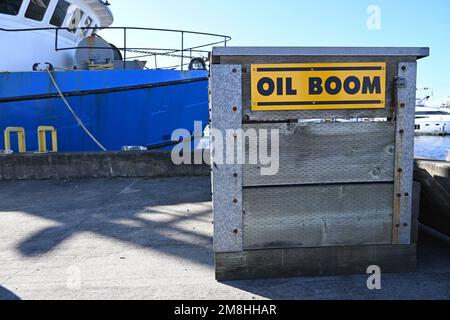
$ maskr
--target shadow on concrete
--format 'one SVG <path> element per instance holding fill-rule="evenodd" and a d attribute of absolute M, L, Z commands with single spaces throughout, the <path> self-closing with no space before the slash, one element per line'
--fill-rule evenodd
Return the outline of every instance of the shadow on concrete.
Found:
<path fill-rule="evenodd" d="M 235 281 L 224 282 L 225 285 L 273 300 L 396 300 L 423 300 L 450 299 L 450 239 L 422 226 L 420 234 L 418 253 L 418 268 L 416 273 L 394 274 L 382 274 L 382 291 L 369 291 L 367 285 L 368 275 L 360 275 L 333 277 L 299 278 L 261 280 Z"/>
<path fill-rule="evenodd" d="M 213 269 L 211 194 L 209 177 L 194 178 L 176 178 L 157 180 L 133 180 L 127 179 L 105 180 L 10 182 L 0 182 L 0 212 L 10 212 L 3 219 L 12 235 L 19 233 L 25 238 L 15 247 L 21 255 L 32 258 L 50 253 L 79 233 L 92 233 L 94 238 L 108 238 L 141 248 L 160 252 Z M 262 297 L 276 300 L 287 299 L 344 299 L 348 300 L 379 299 L 450 299 L 450 246 L 447 240 L 422 227 L 420 236 L 418 272 L 411 274 L 382 274 L 382 291 L 371 291 L 367 289 L 367 275 L 315 278 L 301 278 L 226 282 L 225 285 Z M 95 248 L 96 242 L 91 244 L 88 240 L 82 250 L 101 252 L 102 248 Z M 13 294 L 0 291 L 0 299 L 4 296 L 14 298 Z M 39 220 L 28 219 L 22 215 L 31 215 Z M 42 222 L 47 227 L 40 227 Z M 17 233 L 14 228 L 20 228 Z"/>
<path fill-rule="evenodd" d="M 212 225 L 210 180 L 207 176 L 196 178 L 179 178 L 148 180 L 136 179 L 57 181 L 0 182 L 0 212 L 19 212 L 48 220 L 55 225 L 38 231 L 31 231 L 29 236 L 18 244 L 17 250 L 24 256 L 33 257 L 49 253 L 67 240 L 79 233 L 87 232 L 125 242 L 137 246 L 176 255 L 199 264 L 213 265 L 212 242 Z M 183 247 L 196 249 L 198 254 L 192 254 L 192 250 L 175 250 Z"/>
<path fill-rule="evenodd" d="M 1 286 L 0 287 L 0 300 L 2 301 L 6 301 L 21 300 L 20 298 L 10 291 L 5 288 Z"/>

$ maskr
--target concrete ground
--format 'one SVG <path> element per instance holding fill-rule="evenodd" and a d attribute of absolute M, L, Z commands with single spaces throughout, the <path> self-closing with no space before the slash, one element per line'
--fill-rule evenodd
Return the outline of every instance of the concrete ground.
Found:
<path fill-rule="evenodd" d="M 175 178 L 160 180 L 147 180 L 139 179 L 14 182 L 0 182 L 0 299 L 370 299 L 450 299 L 450 244 L 447 238 L 440 238 L 427 231 L 421 233 L 418 272 L 409 274 L 385 274 L 382 278 L 382 291 L 369 291 L 366 286 L 367 275 L 317 278 L 300 278 L 219 283 L 215 281 L 212 248 L 212 222 L 210 184 L 208 177 L 194 178 Z"/>

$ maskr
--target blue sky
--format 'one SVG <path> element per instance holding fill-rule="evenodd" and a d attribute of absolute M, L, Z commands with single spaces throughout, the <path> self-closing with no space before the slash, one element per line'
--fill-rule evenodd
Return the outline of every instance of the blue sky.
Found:
<path fill-rule="evenodd" d="M 276 1 L 258 0 L 228 0 L 224 1 L 210 0 L 183 1 L 179 0 L 109 0 L 115 19 L 114 26 L 134 26 L 192 30 L 231 35 L 233 39 L 230 45 L 242 46 L 421 46 L 431 47 L 431 56 L 419 62 L 419 87 L 430 87 L 434 89 L 435 102 L 439 102 L 450 95 L 450 0 L 342 0 L 338 1 L 326 0 L 280 0 Z M 368 29 L 367 24 L 369 17 L 367 10 L 370 5 L 379 6 L 381 15 L 381 29 Z M 173 47 L 179 41 L 174 37 L 151 35 L 153 45 Z M 142 35 L 135 39 L 144 40 Z"/>

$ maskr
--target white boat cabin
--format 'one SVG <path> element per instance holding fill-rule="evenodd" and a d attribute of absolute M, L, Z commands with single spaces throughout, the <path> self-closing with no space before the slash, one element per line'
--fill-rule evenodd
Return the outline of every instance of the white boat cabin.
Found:
<path fill-rule="evenodd" d="M 440 108 L 420 107 L 416 107 L 415 124 L 415 130 L 416 134 L 421 135 L 450 135 L 450 109 Z"/>
<path fill-rule="evenodd" d="M 106 3 L 101 0 L 0 0 L 0 39 L 3 47 L 0 53 L 0 72 L 32 71 L 34 63 L 50 63 L 57 68 L 73 68 L 74 64 L 75 50 L 56 50 L 56 45 L 58 49 L 75 47 L 85 38 L 96 32 L 96 30 L 110 26 L 113 22 L 113 16 Z M 53 28 L 67 28 L 70 30 L 59 30 L 56 44 L 56 33 Z M 37 30 L 35 29 L 52 28 L 51 30 Z M 86 31 L 80 28 L 93 28 Z M 23 29 L 34 29 L 26 31 Z"/>

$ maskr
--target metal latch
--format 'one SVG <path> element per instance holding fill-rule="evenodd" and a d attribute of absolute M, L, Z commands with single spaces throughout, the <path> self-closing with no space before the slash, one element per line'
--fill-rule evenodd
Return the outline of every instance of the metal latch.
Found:
<path fill-rule="evenodd" d="M 399 88 L 405 88 L 406 86 L 406 78 L 402 77 L 396 77 L 395 82 L 396 87 Z"/>

